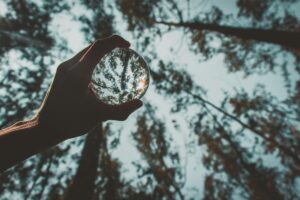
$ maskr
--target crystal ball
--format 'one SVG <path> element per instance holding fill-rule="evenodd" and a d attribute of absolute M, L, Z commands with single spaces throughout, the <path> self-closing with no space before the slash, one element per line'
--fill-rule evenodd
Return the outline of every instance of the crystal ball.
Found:
<path fill-rule="evenodd" d="M 129 48 L 117 48 L 104 55 L 100 61 L 95 68 L 92 74 L 91 84 L 91 88 L 97 98 L 103 102 L 112 105 L 118 105 L 132 100 L 141 98 L 145 93 L 149 85 L 149 71 L 148 66 L 143 58 L 137 53 L 133 50 Z"/>

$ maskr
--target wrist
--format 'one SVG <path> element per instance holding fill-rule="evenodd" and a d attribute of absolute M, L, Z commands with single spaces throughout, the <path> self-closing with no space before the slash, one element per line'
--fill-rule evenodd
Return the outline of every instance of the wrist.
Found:
<path fill-rule="evenodd" d="M 44 139 L 48 139 L 49 141 L 49 142 L 57 144 L 67 139 L 68 138 L 61 137 L 64 135 L 60 134 L 59 135 L 59 130 L 53 125 L 41 122 L 38 117 L 32 122 L 32 123 L 34 130 L 35 128 L 37 133 L 38 132 Z"/>

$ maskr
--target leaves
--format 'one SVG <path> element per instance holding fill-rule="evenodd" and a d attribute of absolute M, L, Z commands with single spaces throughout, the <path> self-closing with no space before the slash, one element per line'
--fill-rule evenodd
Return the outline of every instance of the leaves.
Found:
<path fill-rule="evenodd" d="M 129 172 L 121 158 L 114 157 L 114 153 L 123 143 L 121 135 L 125 130 L 117 132 L 112 124 L 102 127 L 103 133 L 98 137 L 85 139 L 90 142 L 89 148 L 93 153 L 98 155 L 96 160 L 86 155 L 86 161 L 94 161 L 91 169 L 96 169 L 96 175 L 88 177 L 94 179 L 93 199 L 190 199 L 186 169 L 179 142 L 187 152 L 185 156 L 194 158 L 198 169 L 205 169 L 204 189 L 197 185 L 196 191 L 203 194 L 203 199 L 300 199 L 296 184 L 300 174 L 299 165 L 300 134 L 298 122 L 300 117 L 300 83 L 298 79 L 300 62 L 299 50 L 240 37 L 224 32 L 228 27 L 283 30 L 284 31 L 299 32 L 299 18 L 290 10 L 295 4 L 296 0 L 260 1 L 236 0 L 236 12 L 229 13 L 217 5 L 207 8 L 192 8 L 195 2 L 189 1 L 191 7 L 185 8 L 185 3 L 173 0 L 118 0 L 114 2 L 99 0 L 74 2 L 56 1 L 38 3 L 34 1 L 14 1 L 6 0 L 9 12 L 0 19 L 0 51 L 1 59 L 0 104 L 1 126 L 6 126 L 33 113 L 43 98 L 50 75 L 49 68 L 52 62 L 46 62 L 55 47 L 65 45 L 50 28 L 52 17 L 78 5 L 87 11 L 84 15 L 72 14 L 77 23 L 81 25 L 85 40 L 90 41 L 107 36 L 119 30 L 115 22 L 116 12 L 120 11 L 128 29 L 133 36 L 136 47 L 142 52 L 150 66 L 154 90 L 165 102 L 155 107 L 151 97 L 144 110 L 138 116 L 132 132 L 131 144 L 137 151 L 136 155 L 127 155 L 135 158 Z M 82 155 L 83 137 L 56 147 L 48 152 L 34 157 L 2 175 L 0 184 L 1 198 L 11 197 L 12 192 L 29 199 L 63 199 L 72 187 Z M 175 55 L 173 60 L 167 60 L 156 52 L 158 39 L 173 31 L 182 32 L 189 51 L 197 56 L 199 63 L 221 55 L 229 75 L 243 74 L 245 78 L 242 82 L 246 84 L 248 80 L 258 75 L 262 78 L 267 74 L 272 74 L 285 80 L 288 95 L 276 96 L 263 83 L 252 90 L 243 88 L 239 85 L 224 92 L 222 98 L 219 102 L 216 97 L 207 95 L 207 91 L 195 81 L 195 77 L 186 66 L 179 65 Z M 15 66 L 7 56 L 14 51 L 19 56 L 20 66 Z M 170 109 L 168 116 L 162 116 L 160 111 Z M 175 47 L 178 41 L 169 40 L 170 46 Z M 175 134 L 186 137 L 184 142 L 177 138 Z M 3 34 L 4 29 L 18 35 Z M 110 63 L 114 68 L 115 62 L 111 59 Z M 37 43 L 27 44 L 34 39 Z M 124 176 L 133 172 L 130 178 Z M 44 43 L 48 48 L 40 48 Z M 169 124 L 172 120 L 175 128 Z M 199 72 L 194 67 L 193 72 Z"/>

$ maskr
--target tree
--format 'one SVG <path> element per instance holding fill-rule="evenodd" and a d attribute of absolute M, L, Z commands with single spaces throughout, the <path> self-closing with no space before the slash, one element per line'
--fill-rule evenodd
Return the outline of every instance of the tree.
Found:
<path fill-rule="evenodd" d="M 285 1 L 273 2 L 267 1 L 266 5 L 258 1 L 254 1 L 249 5 L 243 1 L 237 1 L 237 6 L 238 12 L 235 17 L 223 13 L 221 9 L 215 6 L 205 13 L 200 15 L 196 13 L 192 17 L 189 5 L 187 10 L 181 9 L 182 4 L 174 0 L 169 0 L 165 1 L 157 0 L 138 2 L 140 1 L 118 0 L 116 4 L 128 22 L 128 29 L 133 32 L 137 36 L 144 36 L 143 38 L 149 41 L 149 36 L 145 33 L 150 32 L 161 35 L 164 31 L 168 32 L 174 29 L 182 29 L 186 30 L 191 42 L 191 49 L 201 55 L 202 59 L 206 59 L 210 58 L 218 53 L 225 55 L 225 62 L 230 71 L 244 71 L 247 75 L 256 72 L 267 72 L 274 69 L 275 66 L 283 67 L 283 61 L 279 62 L 274 58 L 278 57 L 282 54 L 291 54 L 295 60 L 294 64 L 298 70 L 299 53 L 297 44 L 292 44 L 299 36 L 299 19 L 288 11 L 288 7 L 297 1 Z M 283 45 L 276 47 L 255 41 L 269 42 Z M 244 24 L 240 27 L 233 26 L 239 19 Z M 258 9 L 256 5 L 261 5 L 262 7 Z M 285 13 L 282 15 L 275 13 Z"/>
<path fill-rule="evenodd" d="M 80 162 L 75 176 L 66 195 L 65 199 L 77 199 L 75 198 L 82 199 L 92 199 L 94 194 L 95 184 L 97 173 L 97 167 L 99 160 L 100 143 L 106 135 L 102 131 L 102 124 L 98 124 L 100 125 L 88 134 L 86 139 L 82 153 Z"/>
<path fill-rule="evenodd" d="M 252 95 L 244 90 L 237 90 L 235 95 L 224 94 L 224 99 L 218 106 L 206 97 L 205 89 L 197 86 L 186 71 L 177 69 L 176 61 L 162 61 L 153 63 L 159 67 L 153 67 L 151 75 L 159 92 L 174 100 L 173 112 L 183 112 L 197 106 L 198 111 L 194 112 L 190 126 L 195 134 L 199 136 L 199 145 L 205 145 L 207 149 L 203 162 L 207 169 L 214 171 L 206 177 L 205 186 L 205 199 L 231 199 L 237 194 L 248 199 L 260 199 L 271 198 L 264 195 L 274 195 L 271 199 L 292 199 L 298 197 L 293 188 L 299 173 L 299 130 L 295 127 L 298 120 L 298 106 L 295 102 L 295 95 L 299 93 L 298 85 L 290 80 L 291 73 L 299 73 L 299 47 L 290 45 L 287 40 L 283 42 L 274 38 L 280 35 L 290 34 L 299 37 L 299 19 L 289 11 L 287 6 L 277 6 L 280 5 L 291 5 L 297 1 L 262 1 L 237 1 L 237 9 L 236 16 L 224 14 L 222 10 L 216 6 L 204 14 L 192 13 L 188 3 L 192 1 L 187 1 L 188 9 L 182 9 L 187 4 L 172 0 L 164 1 L 157 0 L 147 1 L 137 1 L 117 0 L 117 4 L 119 9 L 128 23 L 128 29 L 144 43 L 149 55 L 153 55 L 151 42 L 159 35 L 178 29 L 184 31 L 184 35 L 190 39 L 190 49 L 200 57 L 200 61 L 207 60 L 218 54 L 224 55 L 224 61 L 230 73 L 242 71 L 248 76 L 258 73 L 263 74 L 282 70 L 282 75 L 285 79 L 288 96 L 281 102 L 261 85 L 257 86 Z M 263 155 L 259 156 L 242 146 L 244 137 L 251 137 L 255 142 L 252 149 L 263 149 L 264 154 L 271 155 L 279 160 L 280 166 L 285 167 L 286 171 L 268 166 Z M 233 26 L 238 20 L 245 23 L 240 27 Z M 279 46 L 261 42 L 277 43 Z M 266 32 L 269 39 L 263 39 Z M 294 65 L 295 69 L 287 69 Z M 158 54 L 155 59 L 160 59 Z M 227 178 L 221 178 L 224 174 Z"/>
<path fill-rule="evenodd" d="M 184 199 L 184 195 L 182 191 L 183 181 L 183 177 L 182 170 L 180 166 L 180 161 L 178 151 L 171 149 L 170 139 L 167 137 L 166 132 L 167 131 L 163 122 L 162 123 L 156 115 L 154 109 L 150 104 L 146 104 L 146 112 L 138 118 L 137 123 L 137 130 L 133 133 L 133 137 L 136 142 L 137 149 L 139 150 L 147 163 L 148 167 L 144 167 L 140 164 L 136 162 L 136 165 L 140 174 L 138 178 L 147 178 L 147 181 L 144 187 L 149 188 L 149 191 L 152 191 L 152 199 Z M 170 158 L 171 166 L 167 164 L 169 160 Z"/>
<path fill-rule="evenodd" d="M 76 198 L 83 199 L 90 199 L 94 198 L 96 187 L 95 183 L 96 181 L 97 170 L 99 161 L 99 152 L 106 149 L 106 143 L 104 143 L 104 146 L 100 144 L 105 140 L 106 135 L 103 131 L 102 124 L 98 124 L 100 125 L 88 134 L 82 153 L 80 162 L 75 176 L 67 194 L 66 199 L 72 199 Z M 87 9 L 91 9 L 98 8 L 93 14 L 92 18 L 90 19 L 84 16 L 78 17 L 84 25 L 83 31 L 87 39 L 93 41 L 99 38 L 107 37 L 113 33 L 113 16 L 107 14 L 103 8 L 103 0 L 97 1 L 82 1 L 83 5 L 85 5 Z M 85 186 L 82 189 L 82 183 Z"/>
<path fill-rule="evenodd" d="M 59 41 L 59 37 L 54 38 L 49 28 L 53 14 L 67 8 L 65 4 L 58 1 L 53 1 L 45 3 L 40 6 L 33 2 L 29 1 L 9 1 L 5 1 L 8 11 L 1 17 L 0 38 L 1 42 L 0 49 L 1 58 L 0 63 L 1 83 L 1 95 L 0 102 L 1 110 L 0 114 L 1 116 L 0 127 L 2 128 L 25 118 L 32 116 L 39 105 L 46 91 L 51 76 L 49 66 L 53 64 L 54 60 L 53 55 L 50 55 L 51 50 L 56 47 L 55 40 Z M 58 159 L 52 155 L 63 155 L 69 148 L 61 147 L 56 147 L 47 152 L 36 156 L 25 162 L 22 163 L 11 170 L 1 174 L 0 188 L 1 194 L 5 195 L 5 191 L 22 191 L 22 195 L 24 199 L 33 198 L 40 199 L 44 192 L 50 178 L 54 173 L 53 166 L 57 164 Z M 17 61 L 12 60 L 10 55 L 15 55 Z M 61 54 L 65 53 L 63 48 Z M 18 184 L 20 179 L 22 184 Z"/>

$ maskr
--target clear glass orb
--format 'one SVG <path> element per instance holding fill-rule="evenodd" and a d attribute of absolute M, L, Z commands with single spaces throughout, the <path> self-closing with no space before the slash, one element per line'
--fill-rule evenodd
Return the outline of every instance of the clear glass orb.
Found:
<path fill-rule="evenodd" d="M 133 50 L 128 48 L 116 48 L 110 52 L 105 55 L 100 61 L 93 71 L 91 83 L 92 89 L 97 98 L 103 102 L 112 105 L 116 105 L 124 103 L 129 101 L 135 99 L 141 98 L 145 93 L 148 87 L 149 83 L 149 70 L 147 65 L 144 59 L 137 53 Z"/>

